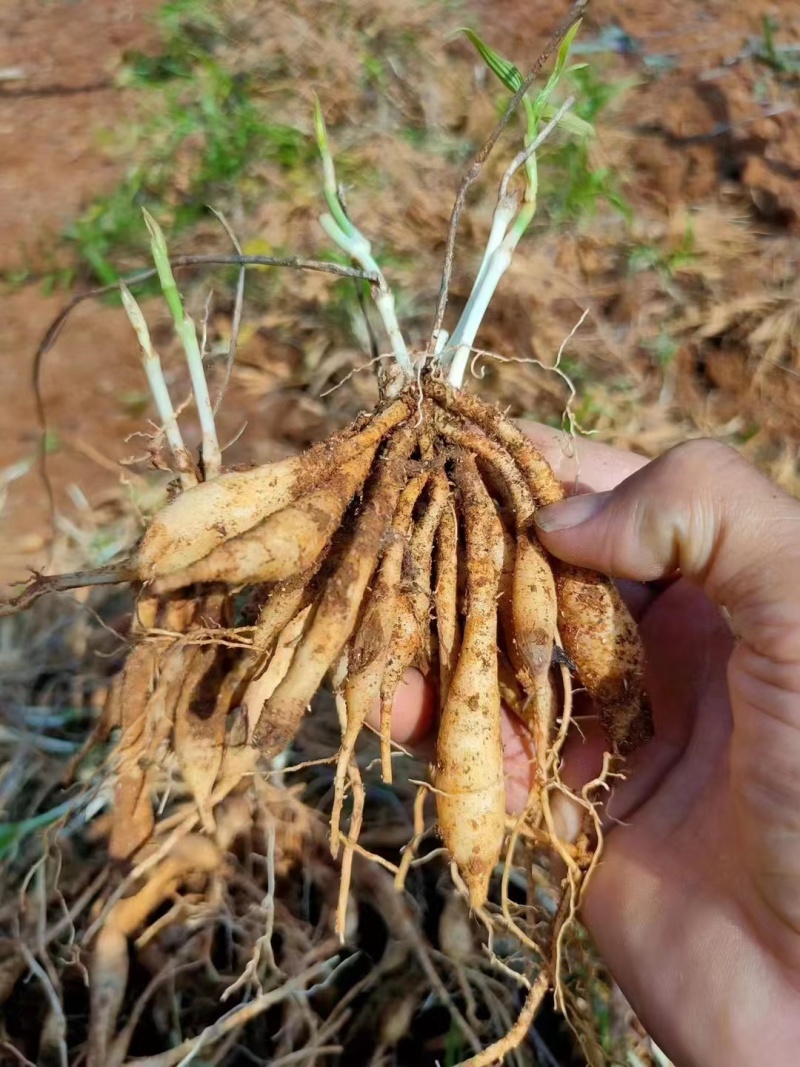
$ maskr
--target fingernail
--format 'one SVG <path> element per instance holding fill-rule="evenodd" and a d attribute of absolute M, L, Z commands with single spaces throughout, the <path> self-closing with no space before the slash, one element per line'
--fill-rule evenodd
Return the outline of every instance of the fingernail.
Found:
<path fill-rule="evenodd" d="M 543 531 L 547 533 L 565 530 L 581 524 L 595 516 L 605 504 L 610 494 L 606 492 L 574 496 L 539 509 L 535 512 L 535 523 Z"/>

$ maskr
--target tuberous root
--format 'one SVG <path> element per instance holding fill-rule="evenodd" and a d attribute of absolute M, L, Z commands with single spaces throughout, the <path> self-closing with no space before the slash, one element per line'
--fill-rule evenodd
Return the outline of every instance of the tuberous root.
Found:
<path fill-rule="evenodd" d="M 146 845 L 154 826 L 153 772 L 173 755 L 207 834 L 214 832 L 214 805 L 263 759 L 274 760 L 292 743 L 321 684 L 343 662 L 336 684 L 342 736 L 335 771 L 330 843 L 335 855 L 344 839 L 350 864 L 364 799 L 357 759 L 357 741 L 370 715 L 380 718 L 383 778 L 393 780 L 392 713 L 403 675 L 410 667 L 420 670 L 438 692 L 438 733 L 432 779 L 439 831 L 473 909 L 484 908 L 506 835 L 502 706 L 523 721 L 532 750 L 530 833 L 548 834 L 549 801 L 568 715 L 569 670 L 591 696 L 614 757 L 628 752 L 650 734 L 641 641 L 613 582 L 552 560 L 537 539 L 533 519 L 536 508 L 559 499 L 564 492 L 542 455 L 499 411 L 425 373 L 412 387 L 330 441 L 296 458 L 245 472 L 232 472 L 188 489 L 156 516 L 131 561 L 101 572 L 34 580 L 22 604 L 51 588 L 64 590 L 96 581 L 130 581 L 142 588 L 141 611 L 132 628 L 136 643 L 109 696 L 103 729 L 121 729 L 115 753 L 116 794 L 111 853 L 128 862 Z M 234 630 L 234 592 L 250 596 L 252 626 Z M 354 796 L 349 838 L 340 829 L 349 789 Z"/>

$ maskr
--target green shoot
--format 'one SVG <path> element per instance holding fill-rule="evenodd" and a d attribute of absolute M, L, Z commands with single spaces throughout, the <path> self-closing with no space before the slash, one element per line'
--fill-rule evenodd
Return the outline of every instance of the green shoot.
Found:
<path fill-rule="evenodd" d="M 555 110 L 551 98 L 566 71 L 570 48 L 581 23 L 577 23 L 566 35 L 559 49 L 552 73 L 532 101 L 527 95 L 523 100 L 526 118 L 525 147 L 512 162 L 503 177 L 489 237 L 470 297 L 442 358 L 443 366 L 450 366 L 449 379 L 454 386 L 461 386 L 475 336 L 498 284 L 511 262 L 515 248 L 533 220 L 536 211 L 538 190 L 537 149 L 557 127 L 568 125 L 571 131 L 584 135 L 591 131 L 590 124 L 567 114 L 574 101 L 572 97 Z M 465 32 L 483 60 L 509 92 L 518 92 L 525 82 L 517 67 L 493 50 L 471 31 Z M 524 166 L 526 181 L 523 203 L 519 210 L 516 196 L 508 190 L 515 173 Z"/>
<path fill-rule="evenodd" d="M 160 422 L 176 464 L 182 488 L 186 489 L 196 485 L 197 481 L 189 455 L 182 438 L 164 376 L 159 355 L 153 347 L 146 321 L 140 307 L 124 282 L 120 282 L 120 291 L 124 309 L 138 339 L 141 351 L 143 365 L 151 393 L 155 402 Z"/>
<path fill-rule="evenodd" d="M 184 311 L 182 301 L 177 287 L 169 260 L 168 250 L 163 232 L 154 218 L 146 209 L 142 209 L 144 220 L 150 237 L 151 251 L 163 294 L 177 329 L 181 327 L 184 317 Z"/>
<path fill-rule="evenodd" d="M 221 455 L 216 432 L 213 409 L 210 398 L 195 324 L 185 310 L 177 287 L 169 260 L 167 245 L 161 228 L 147 210 L 143 209 L 144 218 L 150 237 L 152 253 L 164 297 L 167 303 L 186 357 L 202 431 L 202 453 L 205 477 L 210 480 L 221 472 Z"/>
<path fill-rule="evenodd" d="M 410 356 L 397 319 L 393 296 L 377 262 L 372 255 L 370 242 L 355 226 L 345 212 L 340 201 L 333 159 L 330 149 L 326 128 L 319 99 L 314 95 L 314 123 L 315 135 L 323 167 L 323 191 L 330 213 L 321 217 L 320 224 L 331 240 L 354 261 L 366 271 L 375 275 L 378 280 L 373 289 L 373 298 L 388 336 L 393 353 L 398 364 L 406 375 L 411 376 L 413 372 Z"/>
<path fill-rule="evenodd" d="M 326 127 L 319 97 L 314 93 L 314 122 L 315 138 L 318 146 L 323 168 L 323 192 L 331 214 L 336 224 L 343 233 L 352 239 L 358 233 L 343 209 L 340 201 L 333 159 L 329 146 Z M 369 244 L 365 241 L 366 247 L 369 252 Z"/>
<path fill-rule="evenodd" d="M 458 388 L 462 384 L 472 346 L 478 329 L 499 282 L 511 263 L 514 251 L 532 216 L 531 204 L 525 204 L 510 232 L 505 233 L 510 206 L 517 204 L 507 192 L 507 187 L 514 174 L 549 136 L 558 124 L 560 113 L 556 113 L 554 117 L 542 130 L 533 142 L 513 160 L 502 179 L 495 217 L 498 230 L 503 230 L 505 234 L 495 248 L 491 243 L 497 240 L 494 224 L 481 268 L 461 318 L 450 340 L 450 358 L 443 360 L 444 366 L 451 365 L 449 381 Z M 566 111 L 574 102 L 570 97 L 559 111 Z"/>
<path fill-rule="evenodd" d="M 553 71 L 544 87 L 532 103 L 527 96 L 524 101 L 527 119 L 526 146 L 533 144 L 538 136 L 539 126 L 549 105 L 552 94 L 558 85 L 565 71 L 570 48 L 580 27 L 580 20 L 570 30 L 565 37 L 559 49 Z M 535 214 L 538 194 L 538 170 L 535 152 L 531 152 L 526 163 L 527 183 L 524 206 L 513 228 L 514 247 L 526 231 Z M 554 124 L 558 126 L 558 118 Z"/>
<path fill-rule="evenodd" d="M 533 101 L 526 96 L 523 101 L 526 118 L 526 145 L 531 145 L 537 137 L 540 121 L 550 122 L 558 111 L 550 102 L 550 97 L 565 72 L 570 49 L 580 26 L 579 20 L 567 34 L 559 49 L 553 71 L 547 82 Z M 491 48 L 472 30 L 465 28 L 464 32 L 488 67 L 512 94 L 518 92 L 524 82 L 523 74 L 515 65 Z M 528 221 L 522 218 L 518 225 L 520 237 L 533 217 L 538 187 L 538 178 L 535 154 L 531 153 L 526 163 L 526 170 L 528 179 L 525 197 L 526 202 L 534 205 L 533 210 L 524 213 Z M 568 134 L 579 137 L 588 137 L 593 131 L 591 125 L 581 118 L 564 112 L 560 116 L 558 124 Z"/>

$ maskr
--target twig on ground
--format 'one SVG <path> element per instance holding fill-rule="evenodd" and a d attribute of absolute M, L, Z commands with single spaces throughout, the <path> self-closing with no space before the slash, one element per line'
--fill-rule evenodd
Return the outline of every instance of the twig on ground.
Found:
<path fill-rule="evenodd" d="M 31 1061 L 9 1041 L 0 1038 L 0 1047 L 6 1050 L 12 1054 L 17 1062 L 27 1067 L 36 1067 L 36 1065 Z"/>
<path fill-rule="evenodd" d="M 293 978 L 287 980 L 279 987 L 231 1010 L 214 1023 L 207 1027 L 196 1037 L 187 1039 L 168 1051 L 157 1055 L 130 1061 L 128 1067 L 183 1067 L 193 1060 L 201 1048 L 215 1043 L 232 1031 L 245 1025 L 264 1012 L 295 995 L 303 993 L 307 985 L 330 967 L 330 960 L 315 965 Z"/>
<path fill-rule="evenodd" d="M 16 943 L 31 973 L 38 979 L 44 990 L 50 1008 L 51 1018 L 55 1021 L 57 1041 L 57 1052 L 61 1067 L 68 1067 L 68 1055 L 66 1042 L 67 1026 L 63 1008 L 60 997 L 47 973 L 22 939 L 18 938 Z"/>

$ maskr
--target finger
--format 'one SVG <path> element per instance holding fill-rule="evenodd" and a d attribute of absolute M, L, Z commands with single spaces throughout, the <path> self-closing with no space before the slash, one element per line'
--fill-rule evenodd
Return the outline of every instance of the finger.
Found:
<path fill-rule="evenodd" d="M 679 572 L 725 611 L 739 640 L 728 669 L 733 726 L 731 741 L 731 781 L 745 852 L 757 890 L 784 919 L 800 930 L 800 825 L 795 814 L 800 808 L 800 504 L 768 482 L 733 451 L 714 442 L 700 441 L 678 446 L 609 492 L 571 499 L 541 510 L 537 517 L 542 540 L 553 554 L 574 563 L 635 580 L 653 580 Z"/>
<path fill-rule="evenodd" d="M 502 716 L 502 733 L 506 799 L 506 810 L 514 816 L 525 809 L 530 791 L 536 777 L 535 747 L 530 731 L 517 716 L 503 709 Z"/>
<path fill-rule="evenodd" d="M 774 646 L 764 647 L 768 635 L 787 641 L 793 659 L 800 658 L 800 636 L 794 628 L 800 620 L 800 603 L 787 604 L 787 583 L 800 582 L 800 506 L 727 447 L 710 441 L 698 441 L 677 447 L 629 477 L 615 489 L 569 499 L 539 510 L 535 518 L 544 544 L 559 558 L 621 578 L 643 581 L 663 579 L 678 573 L 701 587 L 712 600 L 731 614 L 734 632 L 773 656 Z"/>
<path fill-rule="evenodd" d="M 605 491 L 613 488 L 626 478 L 647 464 L 648 460 L 634 453 L 583 437 L 570 436 L 561 431 L 533 422 L 524 422 L 521 427 L 544 455 L 570 495 Z M 621 582 L 620 591 L 632 615 L 637 621 L 662 591 L 639 582 Z"/>
<path fill-rule="evenodd" d="M 647 464 L 648 460 L 640 455 L 583 437 L 568 435 L 561 431 L 530 421 L 522 421 L 520 427 L 541 451 L 570 495 L 576 492 L 598 492 L 610 489 Z"/>
<path fill-rule="evenodd" d="M 412 745 L 418 758 L 434 758 L 433 722 L 435 715 L 435 686 L 416 669 L 407 671 L 395 695 L 392 713 L 392 738 L 399 743 Z M 502 714 L 506 810 L 513 817 L 524 811 L 536 778 L 535 746 L 528 727 L 514 714 L 503 707 Z M 585 783 L 596 778 L 602 767 L 607 741 L 598 721 L 591 718 L 582 721 L 580 731 L 569 738 L 565 747 L 561 779 L 567 787 L 579 793 Z M 652 789 L 652 782 L 663 773 L 664 756 L 669 762 L 673 746 L 653 742 L 647 746 L 654 758 L 648 758 L 647 765 L 630 784 L 634 787 L 630 795 L 615 796 L 615 811 L 605 820 L 609 825 L 625 818 L 645 790 Z M 573 842 L 582 829 L 586 813 L 584 806 L 557 790 L 551 800 L 553 817 L 559 838 L 564 842 Z M 380 723 L 380 707 L 378 701 L 367 719 L 367 723 L 378 731 Z"/>
<path fill-rule="evenodd" d="M 424 752 L 426 739 L 430 740 L 435 716 L 435 685 L 417 670 L 411 669 L 406 672 L 395 694 L 392 712 L 392 738 L 399 743 L 413 745 L 417 756 Z M 509 813 L 516 814 L 523 810 L 536 774 L 535 752 L 530 730 L 515 716 L 503 708 L 502 731 L 506 785 L 506 808 Z M 380 708 L 377 702 L 367 719 L 368 724 L 378 729 L 380 721 Z"/>
<path fill-rule="evenodd" d="M 435 689 L 432 683 L 416 669 L 409 669 L 405 673 L 395 693 L 392 710 L 391 733 L 394 740 L 401 744 L 416 745 L 432 730 L 435 714 Z M 377 699 L 367 719 L 367 723 L 375 729 L 380 728 L 380 700 Z"/>

